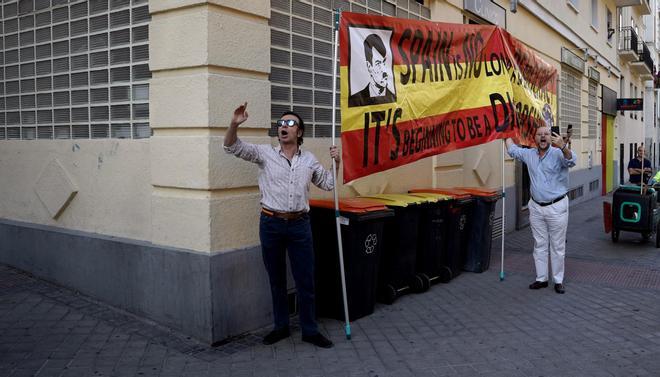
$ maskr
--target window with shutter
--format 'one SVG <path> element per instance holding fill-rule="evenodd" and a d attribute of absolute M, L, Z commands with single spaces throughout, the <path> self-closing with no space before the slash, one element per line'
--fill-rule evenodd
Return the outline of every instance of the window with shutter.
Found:
<path fill-rule="evenodd" d="M 582 74 L 566 66 L 562 66 L 561 71 L 560 100 L 559 98 L 561 128 L 562 132 L 566 130 L 570 123 L 573 127 L 573 137 L 578 138 L 582 136 L 581 127 L 581 90 Z"/>

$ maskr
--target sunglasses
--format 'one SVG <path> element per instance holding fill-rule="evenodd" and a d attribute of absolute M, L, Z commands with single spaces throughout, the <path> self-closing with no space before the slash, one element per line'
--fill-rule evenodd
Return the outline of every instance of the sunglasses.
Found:
<path fill-rule="evenodd" d="M 284 126 L 291 127 L 299 125 L 297 124 L 299 123 L 295 120 L 291 119 L 281 119 L 276 122 L 276 123 L 278 127 L 282 127 Z"/>

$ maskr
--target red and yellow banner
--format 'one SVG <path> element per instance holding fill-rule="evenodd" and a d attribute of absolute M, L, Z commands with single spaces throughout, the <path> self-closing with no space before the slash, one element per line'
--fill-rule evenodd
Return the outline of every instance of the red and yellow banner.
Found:
<path fill-rule="evenodd" d="M 537 126 L 554 124 L 557 105 L 556 86 L 557 70 L 505 31 L 495 26 L 439 23 L 342 12 L 340 26 L 340 46 L 342 137 L 344 182 L 413 162 L 422 158 L 507 137 L 513 137 L 523 144 L 531 144 Z"/>

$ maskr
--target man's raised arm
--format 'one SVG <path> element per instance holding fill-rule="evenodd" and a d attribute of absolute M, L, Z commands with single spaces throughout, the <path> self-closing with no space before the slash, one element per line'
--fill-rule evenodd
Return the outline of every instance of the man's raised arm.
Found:
<path fill-rule="evenodd" d="M 244 122 L 248 119 L 247 106 L 247 101 L 236 109 L 235 109 L 230 125 L 225 135 L 224 144 L 225 147 L 231 147 L 236 142 L 237 138 L 237 130 L 240 124 Z"/>

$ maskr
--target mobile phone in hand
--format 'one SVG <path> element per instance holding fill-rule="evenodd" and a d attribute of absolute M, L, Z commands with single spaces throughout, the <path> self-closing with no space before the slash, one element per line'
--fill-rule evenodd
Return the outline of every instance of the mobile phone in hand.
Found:
<path fill-rule="evenodd" d="M 553 135 L 555 134 L 560 135 L 560 130 L 559 126 L 552 126 L 551 129 L 551 134 Z"/>

